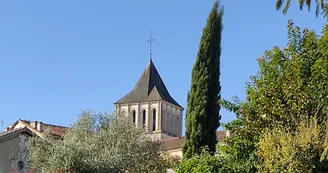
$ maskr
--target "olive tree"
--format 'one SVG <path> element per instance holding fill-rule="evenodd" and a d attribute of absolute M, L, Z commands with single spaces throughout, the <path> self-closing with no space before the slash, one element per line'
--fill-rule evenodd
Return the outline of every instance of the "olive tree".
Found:
<path fill-rule="evenodd" d="M 82 112 L 79 118 L 67 131 L 66 135 L 61 139 L 56 139 L 47 133 L 43 138 L 37 137 L 33 137 L 28 140 L 28 145 L 29 157 L 32 167 L 36 170 L 42 172 L 53 172 L 59 170 L 70 170 L 70 172 L 89 173 L 118 172 L 165 172 L 164 164 L 162 156 L 163 148 L 160 142 L 153 141 L 146 137 L 143 129 L 138 127 L 126 118 L 118 118 L 123 116 L 112 116 L 106 113 L 95 113 L 89 110 Z"/>

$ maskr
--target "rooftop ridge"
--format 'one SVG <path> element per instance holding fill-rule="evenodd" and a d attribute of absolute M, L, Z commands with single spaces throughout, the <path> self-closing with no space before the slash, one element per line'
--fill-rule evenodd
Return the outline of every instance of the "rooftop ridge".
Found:
<path fill-rule="evenodd" d="M 39 122 L 43 124 L 43 125 L 55 127 L 68 128 L 70 128 L 66 126 L 53 124 L 45 123 L 41 121 L 33 120 L 28 120 L 20 119 L 18 120 L 25 122 L 23 123 L 28 123 L 28 124 L 32 122 Z"/>

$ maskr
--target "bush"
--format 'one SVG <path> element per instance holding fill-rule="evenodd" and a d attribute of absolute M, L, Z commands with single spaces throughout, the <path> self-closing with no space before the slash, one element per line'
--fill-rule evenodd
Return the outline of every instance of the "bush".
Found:
<path fill-rule="evenodd" d="M 295 132 L 290 132 L 284 129 L 276 128 L 271 131 L 266 132 L 263 137 L 258 144 L 258 154 L 262 161 L 258 167 L 258 172 L 274 173 L 279 172 L 293 173 L 296 172 L 308 173 L 315 172 L 327 172 L 326 163 L 320 161 L 320 156 L 323 151 L 324 147 L 324 140 L 320 136 L 320 127 L 317 123 L 316 118 L 311 118 L 311 120 L 305 120 L 300 123 Z"/>

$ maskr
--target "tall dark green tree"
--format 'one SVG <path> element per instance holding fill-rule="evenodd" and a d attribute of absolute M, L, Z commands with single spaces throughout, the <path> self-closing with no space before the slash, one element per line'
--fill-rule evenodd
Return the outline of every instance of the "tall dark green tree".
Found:
<path fill-rule="evenodd" d="M 192 155 L 201 153 L 201 148 L 207 146 L 211 153 L 215 151 L 217 142 L 216 133 L 217 128 L 220 126 L 220 122 L 221 117 L 219 113 L 220 107 L 217 102 L 221 97 L 220 93 L 221 89 L 220 84 L 220 66 L 221 44 L 222 22 L 223 10 L 222 6 L 219 10 L 220 3 L 216 1 L 208 17 L 206 26 L 203 30 L 203 34 L 200 42 L 199 51 L 192 72 L 192 78 L 191 87 L 187 99 L 188 101 L 186 117 L 186 136 L 183 148 L 183 156 L 189 159 Z"/>

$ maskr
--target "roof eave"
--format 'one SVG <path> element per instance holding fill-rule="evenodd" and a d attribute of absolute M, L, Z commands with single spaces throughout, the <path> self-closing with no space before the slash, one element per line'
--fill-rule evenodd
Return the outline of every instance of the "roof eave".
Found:
<path fill-rule="evenodd" d="M 31 130 L 26 127 L 20 129 L 9 131 L 10 132 L 5 132 L 5 134 L 1 134 L 0 137 L 0 142 L 2 142 L 17 136 L 17 135 L 22 133 L 26 133 L 32 136 L 35 134 L 31 131 Z"/>

